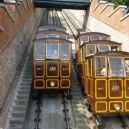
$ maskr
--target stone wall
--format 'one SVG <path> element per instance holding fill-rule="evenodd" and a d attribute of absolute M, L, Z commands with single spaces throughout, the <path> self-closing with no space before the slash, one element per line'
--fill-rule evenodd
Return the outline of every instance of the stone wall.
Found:
<path fill-rule="evenodd" d="M 35 33 L 43 12 L 43 9 L 38 8 L 34 8 L 33 1 L 29 0 L 26 4 L 27 0 L 22 0 L 24 1 L 20 1 L 20 5 L 21 6 L 17 7 L 16 3 L 7 3 L 0 6 L 0 25 L 2 28 L 0 31 L 0 108 L 2 108 L 3 103 L 10 87 L 10 85 L 16 72 L 21 59 L 22 59 L 23 54 L 26 47 L 28 44 L 28 51 L 31 44 Z M 3 108 L 3 109 L 0 115 L 0 128 L 4 128 L 8 114 L 8 111 L 14 95 L 15 88 L 17 85 L 17 81 L 16 81 L 20 75 L 20 71 L 19 71 L 13 86 Z M 22 3 L 26 3 L 25 6 L 24 7 Z"/>

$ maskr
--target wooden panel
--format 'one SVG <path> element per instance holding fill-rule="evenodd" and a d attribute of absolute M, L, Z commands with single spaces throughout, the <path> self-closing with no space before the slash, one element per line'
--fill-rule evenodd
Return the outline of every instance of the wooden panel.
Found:
<path fill-rule="evenodd" d="M 46 76 L 49 77 L 58 77 L 59 75 L 59 62 L 57 61 L 47 61 L 46 64 Z"/>
<path fill-rule="evenodd" d="M 121 79 L 109 79 L 108 83 L 109 91 L 109 98 L 114 98 L 115 99 L 119 98 L 123 98 L 123 80 Z"/>
<path fill-rule="evenodd" d="M 34 88 L 37 89 L 43 89 L 45 86 L 45 81 L 42 79 L 35 79 L 34 82 Z"/>
<path fill-rule="evenodd" d="M 105 101 L 97 101 L 95 104 L 95 111 L 98 112 L 107 112 L 107 102 Z"/>
<path fill-rule="evenodd" d="M 59 88 L 59 83 L 58 79 L 47 79 L 46 82 L 46 88 L 52 88 L 50 89 Z M 54 84 L 54 85 L 53 86 L 53 84 Z"/>
<path fill-rule="evenodd" d="M 60 64 L 60 70 L 61 68 L 60 72 L 60 76 L 63 77 L 70 77 L 70 62 L 66 61 L 61 61 Z"/>
<path fill-rule="evenodd" d="M 124 81 L 125 91 L 125 97 L 128 98 L 129 98 L 129 79 L 125 79 Z"/>
<path fill-rule="evenodd" d="M 83 67 L 83 63 L 79 65 L 79 72 L 82 79 L 83 77 L 83 71 L 84 71 Z"/>
<path fill-rule="evenodd" d="M 96 99 L 106 99 L 107 97 L 107 80 L 105 79 L 96 79 L 95 82 L 95 95 Z"/>
<path fill-rule="evenodd" d="M 125 104 L 125 110 L 128 111 L 129 111 L 129 101 L 126 101 Z"/>
<path fill-rule="evenodd" d="M 90 96 L 90 78 L 88 78 L 88 96 Z"/>
<path fill-rule="evenodd" d="M 123 111 L 123 102 L 121 101 L 110 101 L 109 104 L 109 111 L 112 112 L 116 112 L 115 107 L 114 109 L 114 104 L 118 104 L 120 106 L 120 110 L 118 111 Z"/>
<path fill-rule="evenodd" d="M 60 82 L 60 87 L 63 88 L 70 88 L 70 80 L 68 79 L 61 79 Z"/>
<path fill-rule="evenodd" d="M 45 73 L 45 67 L 44 63 L 45 65 L 44 61 L 35 61 L 34 64 L 34 76 L 37 77 L 44 77 Z"/>

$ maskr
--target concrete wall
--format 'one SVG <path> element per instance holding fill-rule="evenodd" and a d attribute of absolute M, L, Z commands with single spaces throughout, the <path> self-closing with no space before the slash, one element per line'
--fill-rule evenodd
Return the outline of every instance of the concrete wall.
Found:
<path fill-rule="evenodd" d="M 7 3 L 0 6 L 0 25 L 2 28 L 0 31 L 0 109 L 2 106 L 8 91 L 13 78 L 15 74 L 25 49 L 27 45 L 30 47 L 36 31 L 43 12 L 43 9 L 38 8 L 34 8 L 33 2 L 29 0 L 28 1 L 28 5 L 26 0 L 22 0 L 24 1 L 20 1 L 20 5 L 19 7 L 14 3 Z M 14 95 L 15 88 L 17 85 L 18 78 L 20 75 L 20 71 L 19 71 L 11 91 L 8 97 L 4 107 L 0 115 L 0 128 L 4 128 L 6 121 L 8 113 L 8 111 Z M 24 7 L 23 3 L 26 3 Z"/>

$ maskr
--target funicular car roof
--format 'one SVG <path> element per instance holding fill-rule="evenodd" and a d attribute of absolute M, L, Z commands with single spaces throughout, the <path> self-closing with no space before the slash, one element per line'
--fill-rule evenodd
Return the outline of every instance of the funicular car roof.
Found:
<path fill-rule="evenodd" d="M 51 29 L 55 28 L 60 29 L 65 29 L 66 31 L 66 28 L 62 26 L 56 25 L 51 25 L 47 24 L 49 25 L 39 26 L 38 25 L 38 29 L 41 28 L 47 28 L 45 29 L 53 28 Z"/>
<path fill-rule="evenodd" d="M 116 41 L 104 40 L 93 40 L 95 41 L 85 42 L 79 47 L 80 49 L 83 45 L 88 44 L 97 44 L 110 45 L 121 45 L 123 43 L 114 42 Z"/>
<path fill-rule="evenodd" d="M 44 31 L 39 31 L 35 33 L 36 35 L 39 34 L 59 34 L 70 35 L 68 33 L 56 30 L 42 30 Z"/>
<path fill-rule="evenodd" d="M 76 39 L 81 36 L 88 36 L 101 37 L 102 36 L 109 37 L 111 36 L 103 33 L 97 32 L 86 32 L 88 33 L 83 33 L 78 35 L 76 38 Z"/>
<path fill-rule="evenodd" d="M 129 52 L 121 51 L 107 51 L 105 52 L 101 52 L 88 56 L 85 57 L 85 59 L 92 58 L 96 56 L 112 56 L 119 57 L 128 56 L 129 58 Z"/>

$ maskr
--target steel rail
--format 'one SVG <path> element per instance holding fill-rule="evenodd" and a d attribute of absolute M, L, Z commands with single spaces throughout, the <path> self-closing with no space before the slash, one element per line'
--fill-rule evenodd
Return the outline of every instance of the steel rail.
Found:
<path fill-rule="evenodd" d="M 118 113 L 116 114 L 119 116 L 117 116 L 119 120 L 120 120 L 122 124 L 124 129 L 129 129 L 127 125 L 122 118 L 122 116 Z"/>
<path fill-rule="evenodd" d="M 67 114 L 66 103 L 64 93 L 65 92 L 62 92 L 62 96 L 63 100 L 64 110 L 66 121 L 66 123 L 67 129 L 70 129 L 69 123 L 68 112 Z"/>
<path fill-rule="evenodd" d="M 36 123 L 35 129 L 40 129 L 38 128 L 39 126 L 40 117 L 39 119 L 40 112 L 40 103 L 41 103 L 40 99 L 41 101 L 40 96 L 37 103 L 38 105 L 36 112 L 37 112 Z"/>

